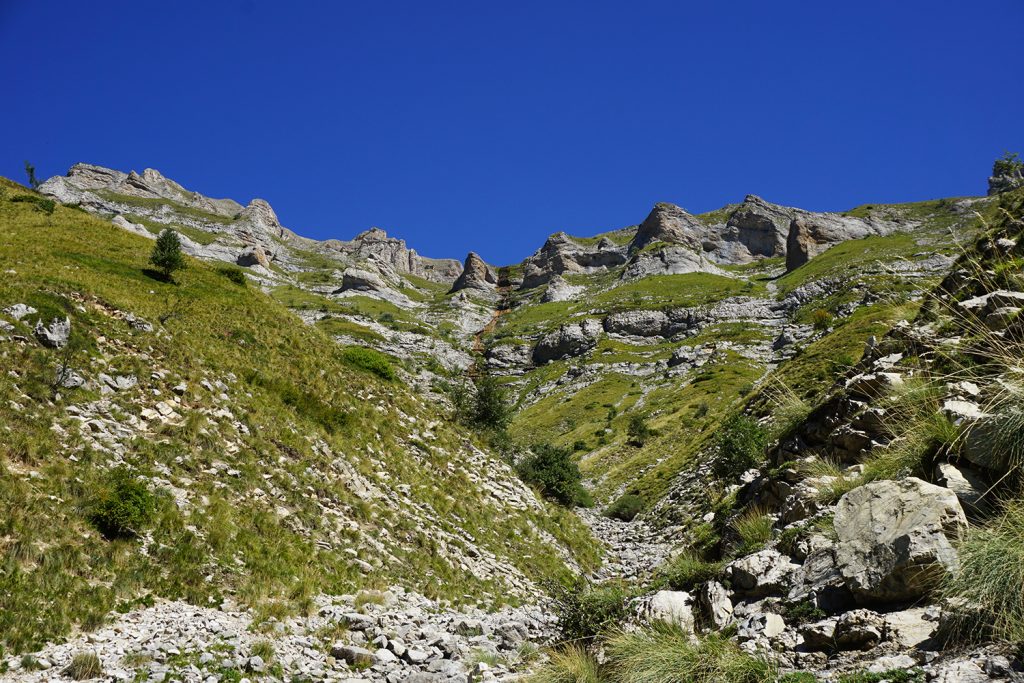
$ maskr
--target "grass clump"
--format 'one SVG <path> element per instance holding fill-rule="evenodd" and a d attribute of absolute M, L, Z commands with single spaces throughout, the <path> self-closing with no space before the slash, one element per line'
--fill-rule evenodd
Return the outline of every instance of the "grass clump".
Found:
<path fill-rule="evenodd" d="M 839 683 L 880 683 L 884 681 L 888 683 L 923 683 L 926 679 L 924 671 L 917 668 L 907 670 L 901 669 L 892 669 L 882 672 L 869 672 L 863 671 L 844 675 L 839 678 Z"/>
<path fill-rule="evenodd" d="M 737 518 L 733 523 L 733 527 L 740 539 L 739 553 L 744 555 L 760 550 L 771 540 L 774 521 L 771 515 L 764 509 L 757 507 L 753 507 Z"/>
<path fill-rule="evenodd" d="M 982 527 L 972 527 L 958 546 L 960 570 L 957 574 L 947 576 L 944 593 L 953 603 L 966 605 L 965 613 L 956 620 L 962 623 L 965 634 L 977 632 L 976 626 L 985 625 L 993 638 L 1013 642 L 1024 642 L 1024 501 L 1016 500 L 1007 505 L 1001 517 Z"/>
<path fill-rule="evenodd" d="M 90 507 L 89 520 L 103 536 L 109 539 L 130 538 L 136 537 L 152 520 L 156 506 L 154 496 L 143 483 L 123 466 L 110 471 Z"/>
<path fill-rule="evenodd" d="M 724 478 L 735 477 L 760 464 L 763 459 L 765 449 L 768 444 L 768 433 L 754 418 L 741 414 L 736 414 L 728 419 L 723 425 L 716 439 L 717 457 L 714 464 L 716 474 Z"/>
<path fill-rule="evenodd" d="M 688 591 L 705 582 L 714 579 L 719 573 L 723 566 L 723 562 L 714 562 L 705 560 L 692 551 L 684 551 L 671 560 L 663 570 L 665 580 L 673 590 L 679 590 Z"/>
<path fill-rule="evenodd" d="M 519 475 L 524 481 L 538 488 L 544 496 L 567 506 L 577 505 L 587 507 L 593 504 L 591 496 L 582 485 L 582 475 L 570 449 L 546 444 L 540 444 L 533 447 L 532 453 L 519 462 L 516 469 Z"/>
<path fill-rule="evenodd" d="M 98 656 L 93 652 L 81 652 L 75 654 L 68 666 L 63 671 L 64 674 L 75 680 L 86 680 L 99 677 L 103 675 L 102 665 Z"/>
<path fill-rule="evenodd" d="M 605 516 L 625 522 L 631 522 L 642 510 L 644 506 L 644 502 L 642 498 L 636 495 L 630 494 L 624 494 L 617 499 L 609 506 L 605 512 Z"/>
<path fill-rule="evenodd" d="M 526 679 L 527 683 L 600 683 L 604 680 L 600 674 L 600 668 L 595 658 L 583 648 L 576 645 L 570 645 L 550 651 L 548 661 L 535 673 Z"/>
<path fill-rule="evenodd" d="M 768 683 L 776 680 L 775 666 L 766 659 L 745 653 L 734 643 L 720 634 L 710 634 L 698 642 L 692 642 L 689 634 L 678 627 L 660 624 L 648 630 L 632 633 L 619 633 L 608 642 L 607 650 L 616 681 L 623 683 Z"/>
<path fill-rule="evenodd" d="M 393 381 L 397 379 L 397 374 L 388 356 L 378 351 L 365 347 L 347 347 L 341 353 L 342 361 L 353 367 L 370 372 L 387 381 Z"/>

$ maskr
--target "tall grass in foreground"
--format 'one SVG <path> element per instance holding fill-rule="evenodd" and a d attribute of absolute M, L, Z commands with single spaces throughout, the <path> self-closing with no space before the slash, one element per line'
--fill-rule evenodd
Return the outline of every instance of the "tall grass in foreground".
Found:
<path fill-rule="evenodd" d="M 525 683 L 602 683 L 602 679 L 597 662 L 586 650 L 578 646 L 571 645 L 552 651 L 549 655 L 548 661 L 537 671 L 527 679 Z"/>
<path fill-rule="evenodd" d="M 766 659 L 745 653 L 731 640 L 716 634 L 710 634 L 698 642 L 692 642 L 689 635 L 677 627 L 658 625 L 649 630 L 633 633 L 620 633 L 610 640 L 607 647 L 612 679 L 618 683 L 767 683 L 775 679 L 777 669 Z"/>
<path fill-rule="evenodd" d="M 960 572 L 948 578 L 943 594 L 955 603 L 964 605 L 965 614 L 961 621 L 960 635 L 969 635 L 976 625 L 984 624 L 991 630 L 991 637 L 1012 642 L 1024 642 L 1024 501 L 1016 500 L 1007 504 L 1002 516 L 985 526 L 970 529 L 959 545 Z"/>

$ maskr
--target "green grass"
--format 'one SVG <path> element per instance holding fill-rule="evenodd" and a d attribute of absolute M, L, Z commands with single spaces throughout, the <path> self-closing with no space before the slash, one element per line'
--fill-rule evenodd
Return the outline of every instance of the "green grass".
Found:
<path fill-rule="evenodd" d="M 760 550 L 772 539 L 773 520 L 766 510 L 754 507 L 746 511 L 733 522 L 733 526 L 740 540 L 741 544 L 737 551 L 737 555 L 746 555 Z"/>
<path fill-rule="evenodd" d="M 600 667 L 592 655 L 585 649 L 579 646 L 570 644 L 561 648 L 557 648 L 548 653 L 548 660 L 536 671 L 526 679 L 526 683 L 601 683 L 606 680 L 600 674 Z"/>
<path fill-rule="evenodd" d="M 211 244 L 218 239 L 219 235 L 217 233 L 190 227 L 175 223 L 162 223 L 146 217 L 131 213 L 125 214 L 125 218 L 131 222 L 141 224 L 150 232 L 157 235 L 164 230 L 169 228 L 179 233 L 200 244 L 205 245 Z"/>
<path fill-rule="evenodd" d="M 67 410 L 99 399 L 98 392 L 83 389 L 54 391 L 52 379 L 63 354 L 30 343 L 0 346 L 0 503 L 7 512 L 0 521 L 0 644 L 9 652 L 29 651 L 72 631 L 97 629 L 115 608 L 149 596 L 215 606 L 228 597 L 260 613 L 286 615 L 306 612 L 317 593 L 343 593 L 401 584 L 436 598 L 490 604 L 518 600 L 499 575 L 477 576 L 439 552 L 439 538 L 452 550 L 469 534 L 478 546 L 533 579 L 570 575 L 547 538 L 554 537 L 586 568 L 599 563 L 598 552 L 580 521 L 555 505 L 517 512 L 483 492 L 475 481 L 513 476 L 497 459 L 476 465 L 467 459 L 465 430 L 442 419 L 427 438 L 416 426 L 438 420 L 438 410 L 402 387 L 358 366 L 319 327 L 306 325 L 274 299 L 295 297 L 292 289 L 270 295 L 229 282 L 213 265 L 191 260 L 175 286 L 145 275 L 151 242 L 72 208 L 57 206 L 52 216 L 0 196 L 0 261 L 17 273 L 0 279 L 0 307 L 21 301 L 38 309 L 43 318 L 70 316 L 75 340 L 70 365 L 90 378 L 101 372 L 136 375 L 139 386 L 108 396 L 110 419 L 123 422 L 175 394 L 172 387 L 184 382 L 188 389 L 174 409 L 182 417 L 162 426 L 158 421 L 119 442 L 126 465 L 150 486 L 155 506 L 146 528 L 147 554 L 134 539 L 105 539 L 88 520 L 89 504 L 107 477 L 109 455 L 96 448 Z M 357 495 L 350 484 L 360 481 L 385 491 L 398 482 L 409 485 L 409 499 L 394 504 Z M 154 324 L 155 332 L 135 331 L 118 317 L 127 311 Z M 381 565 L 365 574 L 347 553 Z M 360 540 L 379 537 L 388 552 L 371 551 Z M 308 294 L 300 303 L 315 306 L 328 300 Z M 203 382 L 222 382 L 225 388 L 205 389 Z M 167 485 L 185 500 L 179 507 Z"/>
<path fill-rule="evenodd" d="M 747 654 L 728 638 L 713 633 L 694 643 L 688 634 L 678 628 L 660 625 L 643 631 L 622 633 L 612 638 L 607 645 L 607 653 L 616 683 L 773 683 L 777 671 L 767 658 Z"/>
<path fill-rule="evenodd" d="M 956 621 L 961 625 L 956 636 L 969 639 L 983 633 L 1002 641 L 1017 643 L 1024 641 L 1024 502 L 1018 499 L 1009 502 L 1000 517 L 983 526 L 971 527 L 957 546 L 960 564 L 960 573 L 948 576 L 943 591 L 945 596 L 967 607 Z"/>
<path fill-rule="evenodd" d="M 99 189 L 92 191 L 99 196 L 110 201 L 126 205 L 155 209 L 159 209 L 165 206 L 170 207 L 174 212 L 209 222 L 227 224 L 232 222 L 232 218 L 204 211 L 172 200 L 161 198 L 144 198 L 121 194 L 112 191 Z"/>

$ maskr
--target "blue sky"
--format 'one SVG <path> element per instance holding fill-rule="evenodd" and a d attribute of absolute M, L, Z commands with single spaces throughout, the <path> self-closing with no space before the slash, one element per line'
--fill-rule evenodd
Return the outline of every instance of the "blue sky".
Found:
<path fill-rule="evenodd" d="M 256 0 L 157 3 L 0 0 L 0 56 L 5 64 L 6 102 L 0 109 L 0 174 L 23 181 L 23 159 L 30 159 L 45 178 L 81 160 L 126 170 L 152 167 L 206 195 L 270 200 L 284 224 L 307 236 L 347 238 L 375 224 L 427 255 L 461 257 L 471 248 L 496 264 L 519 261 L 557 229 L 584 235 L 640 222 L 656 201 L 672 201 L 694 212 L 710 210 L 754 192 L 776 202 L 818 210 L 842 210 L 864 202 L 904 201 L 982 193 L 992 160 L 1005 149 L 1024 151 L 1024 68 L 1019 53 L 1024 10 L 1021 0 L 858 2 L 531 2 L 267 2 Z"/>

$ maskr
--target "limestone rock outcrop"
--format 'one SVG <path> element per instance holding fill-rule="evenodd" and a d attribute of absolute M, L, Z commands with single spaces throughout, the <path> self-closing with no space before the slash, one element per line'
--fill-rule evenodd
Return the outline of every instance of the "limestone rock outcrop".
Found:
<path fill-rule="evenodd" d="M 453 284 L 450 292 L 455 292 L 466 289 L 471 289 L 489 292 L 494 290 L 498 278 L 493 271 L 476 252 L 469 252 L 465 260 L 462 272 Z"/>
<path fill-rule="evenodd" d="M 958 569 L 957 555 L 951 541 L 968 523 L 954 491 L 912 477 L 898 481 L 876 481 L 854 489 L 843 496 L 837 506 L 834 523 L 839 540 L 836 549 L 836 559 L 840 571 L 858 601 L 870 603 L 876 601 L 895 602 L 915 599 L 929 593 L 944 573 Z"/>

